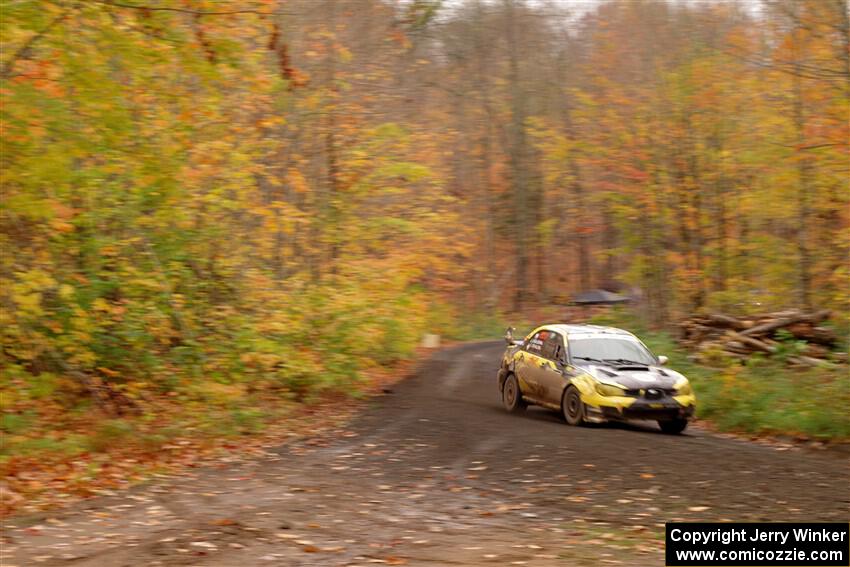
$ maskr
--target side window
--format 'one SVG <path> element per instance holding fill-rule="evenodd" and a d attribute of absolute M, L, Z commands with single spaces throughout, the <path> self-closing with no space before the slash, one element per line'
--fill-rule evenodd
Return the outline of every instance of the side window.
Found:
<path fill-rule="evenodd" d="M 541 355 L 544 343 L 547 337 L 550 333 L 546 331 L 539 331 L 532 336 L 527 342 L 525 349 L 527 352 L 538 355 Z"/>
<path fill-rule="evenodd" d="M 558 333 L 550 332 L 543 345 L 542 356 L 551 360 L 556 361 L 561 358 L 563 350 L 563 342 L 561 337 Z"/>

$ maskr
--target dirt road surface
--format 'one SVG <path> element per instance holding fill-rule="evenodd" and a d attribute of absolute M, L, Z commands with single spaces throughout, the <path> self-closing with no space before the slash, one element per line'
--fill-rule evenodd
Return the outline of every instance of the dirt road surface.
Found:
<path fill-rule="evenodd" d="M 273 565 L 663 565 L 663 522 L 667 520 L 810 521 L 847 521 L 850 516 L 850 470 L 846 457 L 826 451 L 782 450 L 717 436 L 696 427 L 681 436 L 662 435 L 653 424 L 568 427 L 554 413 L 537 408 L 512 416 L 501 409 L 495 378 L 502 344 L 468 344 L 438 353 L 390 393 L 375 400 L 347 429 L 282 447 L 260 459 L 227 461 L 189 474 L 157 480 L 125 492 L 90 500 L 40 518 L 14 518 L 4 529 L 2 565 L 140 566 L 207 565 L 232 566 Z"/>

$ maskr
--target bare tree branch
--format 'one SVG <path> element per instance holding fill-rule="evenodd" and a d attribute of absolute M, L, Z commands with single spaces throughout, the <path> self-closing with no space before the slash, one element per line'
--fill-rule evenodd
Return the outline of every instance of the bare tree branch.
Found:
<path fill-rule="evenodd" d="M 102 4 L 114 7 L 132 9 L 143 11 L 163 11 L 189 14 L 197 16 L 214 16 L 244 14 L 251 14 L 267 16 L 279 13 L 274 11 L 264 11 L 253 9 L 249 9 L 222 11 L 209 11 L 197 10 L 168 6 L 154 6 L 127 4 L 110 0 L 96 0 Z"/>
<path fill-rule="evenodd" d="M 54 27 L 65 19 L 69 15 L 69 10 L 65 10 L 48 24 L 45 28 L 31 36 L 9 59 L 3 63 L 0 73 L 0 78 L 6 79 L 10 77 L 16 63 L 20 60 L 29 58 L 34 45 L 46 35 Z"/>

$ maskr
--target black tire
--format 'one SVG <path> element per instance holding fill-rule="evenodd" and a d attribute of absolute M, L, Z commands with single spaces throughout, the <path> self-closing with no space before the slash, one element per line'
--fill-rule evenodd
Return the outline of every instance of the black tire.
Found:
<path fill-rule="evenodd" d="M 502 398 L 503 404 L 508 411 L 514 413 L 524 410 L 527 406 L 526 402 L 522 398 L 522 394 L 517 380 L 515 374 L 509 374 L 504 384 L 502 391 Z"/>
<path fill-rule="evenodd" d="M 568 425 L 575 426 L 582 425 L 585 420 L 585 406 L 581 399 L 580 393 L 575 386 L 570 385 L 564 393 L 561 404 L 562 414 Z"/>
<path fill-rule="evenodd" d="M 677 419 L 658 421 L 658 425 L 663 432 L 667 434 L 680 434 L 687 428 L 688 422 L 686 419 L 681 419 L 677 418 Z"/>

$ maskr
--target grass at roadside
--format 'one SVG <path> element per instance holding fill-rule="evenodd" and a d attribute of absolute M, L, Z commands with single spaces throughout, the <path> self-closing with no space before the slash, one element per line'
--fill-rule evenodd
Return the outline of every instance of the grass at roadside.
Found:
<path fill-rule="evenodd" d="M 275 437 L 283 439 L 302 422 L 315 426 L 317 421 L 301 404 L 254 399 L 242 399 L 238 405 L 188 403 L 171 400 L 152 400 L 142 415 L 109 416 L 92 409 L 88 412 L 72 412 L 61 417 L 33 416 L 31 421 L 4 419 L 2 441 L 0 448 L 0 474 L 5 479 L 0 485 L 0 516 L 17 511 L 33 512 L 53 507 L 108 490 L 126 488 L 155 474 L 195 466 L 213 456 L 235 451 L 249 453 Z"/>
<path fill-rule="evenodd" d="M 743 365 L 736 361 L 719 359 L 710 367 L 693 361 L 691 354 L 678 346 L 669 332 L 646 330 L 636 318 L 623 311 L 614 311 L 594 318 L 593 323 L 615 325 L 635 332 L 656 354 L 666 354 L 670 359 L 669 366 L 690 378 L 697 395 L 699 418 L 709 420 L 721 430 L 754 434 L 774 434 L 800 436 L 824 440 L 850 440 L 850 414 L 846 410 L 850 403 L 850 376 L 847 366 L 832 368 L 800 368 L 788 366 L 782 358 L 768 359 L 762 356 L 753 356 Z"/>

